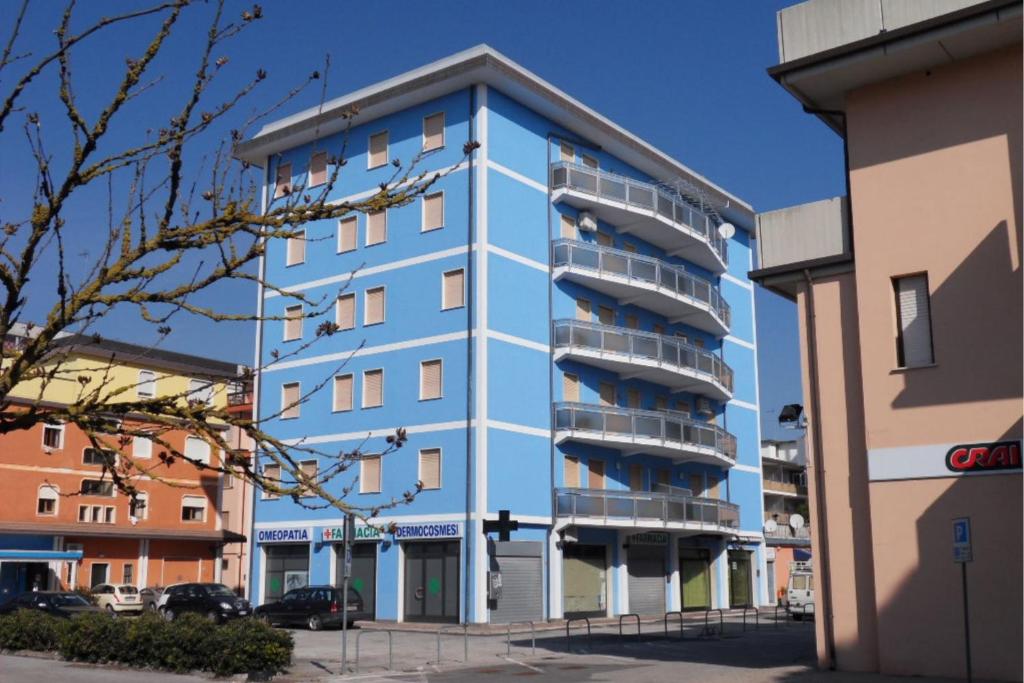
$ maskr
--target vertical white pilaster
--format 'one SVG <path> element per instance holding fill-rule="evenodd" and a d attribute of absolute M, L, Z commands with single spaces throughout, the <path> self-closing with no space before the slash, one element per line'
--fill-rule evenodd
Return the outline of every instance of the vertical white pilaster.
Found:
<path fill-rule="evenodd" d="M 149 539 L 143 538 L 139 540 L 139 569 L 137 573 L 137 587 L 142 588 L 148 584 L 148 573 Z"/>
<path fill-rule="evenodd" d="M 669 570 L 669 592 L 668 611 L 677 611 L 681 610 L 681 594 L 678 535 L 669 534 L 668 552 L 669 554 L 668 562 Z"/>
<path fill-rule="evenodd" d="M 549 603 L 548 610 L 550 619 L 561 619 L 563 615 L 563 558 L 562 551 L 558 546 L 559 536 L 558 532 L 552 529 L 549 533 L 548 540 L 548 556 L 550 581 L 548 591 Z"/>
<path fill-rule="evenodd" d="M 613 557 L 617 557 L 618 561 L 615 563 L 614 574 L 615 579 L 617 600 L 612 615 L 629 613 L 629 599 L 628 578 L 627 551 L 623 546 L 628 533 L 620 530 L 616 535 L 616 546 L 614 549 Z"/>

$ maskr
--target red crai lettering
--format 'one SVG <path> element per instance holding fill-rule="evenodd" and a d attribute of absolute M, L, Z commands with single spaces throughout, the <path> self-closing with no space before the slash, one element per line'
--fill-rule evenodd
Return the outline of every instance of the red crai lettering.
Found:
<path fill-rule="evenodd" d="M 1009 465 L 1012 467 L 1020 467 L 1021 465 L 1020 450 L 1019 445 L 1013 443 L 1010 447 L 1010 461 Z"/>
<path fill-rule="evenodd" d="M 988 462 L 988 466 L 1005 466 L 1009 464 L 1008 459 L 1007 448 L 1005 445 L 1001 445 L 990 451 Z"/>
<path fill-rule="evenodd" d="M 983 468 L 988 466 L 988 454 L 989 452 L 987 447 L 972 447 L 970 450 L 970 457 L 973 462 L 973 464 Z"/>
<path fill-rule="evenodd" d="M 946 467 L 953 472 L 964 473 L 988 470 L 998 470 L 1021 469 L 1021 445 L 1019 441 L 1009 442 L 1005 441 L 983 444 L 971 444 L 954 446 L 946 453 Z"/>
<path fill-rule="evenodd" d="M 951 467 L 958 470 L 969 469 L 973 464 L 973 458 L 970 457 L 968 449 L 964 448 L 958 448 L 950 452 L 949 459 L 949 463 Z"/>

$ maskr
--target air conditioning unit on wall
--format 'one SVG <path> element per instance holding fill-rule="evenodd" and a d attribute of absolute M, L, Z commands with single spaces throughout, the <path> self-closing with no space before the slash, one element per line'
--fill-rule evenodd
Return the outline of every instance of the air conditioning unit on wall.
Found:
<path fill-rule="evenodd" d="M 711 404 L 710 400 L 705 398 L 698 398 L 696 402 L 696 411 L 699 415 L 706 416 L 711 416 L 715 414 Z"/>
<path fill-rule="evenodd" d="M 597 221 L 596 217 L 592 212 L 586 211 L 579 212 L 578 221 L 578 226 L 581 231 L 593 232 L 597 232 Z"/>

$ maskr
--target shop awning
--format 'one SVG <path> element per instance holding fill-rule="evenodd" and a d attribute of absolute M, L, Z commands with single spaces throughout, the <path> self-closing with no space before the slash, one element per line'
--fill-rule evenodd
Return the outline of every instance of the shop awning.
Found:
<path fill-rule="evenodd" d="M 5 549 L 0 551 L 0 560 L 35 561 L 68 560 L 80 560 L 83 556 L 83 550 L 63 551 Z"/>

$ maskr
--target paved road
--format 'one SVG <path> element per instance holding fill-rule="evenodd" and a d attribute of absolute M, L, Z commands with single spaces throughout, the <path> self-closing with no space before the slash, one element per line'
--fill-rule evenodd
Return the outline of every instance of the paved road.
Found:
<path fill-rule="evenodd" d="M 192 676 L 183 676 L 166 673 L 147 672 L 135 670 L 121 670 L 103 667 L 28 657 L 8 656 L 0 656 L 0 680 L 4 683 L 135 683 L 141 681 L 148 683 L 211 683 L 210 679 Z"/>

